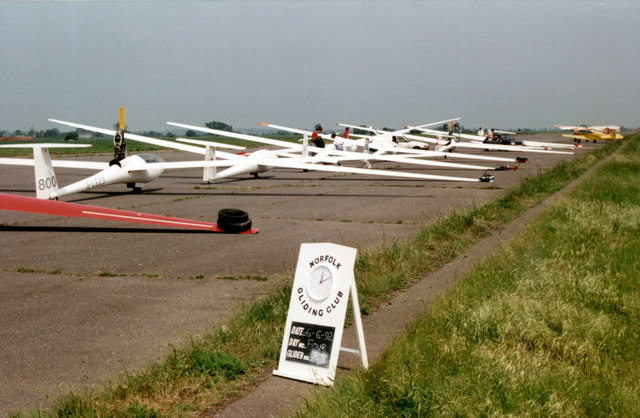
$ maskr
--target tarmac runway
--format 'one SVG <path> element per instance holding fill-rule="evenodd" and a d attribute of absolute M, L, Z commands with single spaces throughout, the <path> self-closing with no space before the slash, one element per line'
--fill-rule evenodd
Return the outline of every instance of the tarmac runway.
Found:
<path fill-rule="evenodd" d="M 36 407 L 47 408 L 55 395 L 101 383 L 126 370 L 130 372 L 167 353 L 170 346 L 224 321 L 233 310 L 266 294 L 277 281 L 293 274 L 301 242 L 332 242 L 365 250 L 412 234 L 419 223 L 427 223 L 452 210 L 493 199 L 509 187 L 572 156 L 567 155 L 481 151 L 477 154 L 529 158 L 529 164 L 519 164 L 519 171 L 496 171 L 494 183 L 466 183 L 395 179 L 369 176 L 277 169 L 258 179 L 244 176 L 202 185 L 201 170 L 175 170 L 146 185 L 144 194 L 129 194 L 121 184 L 65 197 L 65 201 L 215 222 L 219 209 L 232 207 L 247 211 L 260 233 L 255 235 L 217 234 L 104 221 L 0 211 L 0 235 L 3 249 L 0 268 L 0 414 Z M 0 166 L 0 192 L 35 196 L 32 167 Z M 374 168 L 393 167 L 414 172 L 476 178 L 483 173 L 476 170 L 438 169 L 375 162 Z M 56 169 L 59 184 L 64 185 L 92 174 L 78 170 Z M 164 151 L 155 153 L 168 161 L 198 159 L 190 154 Z M 526 139 L 562 142 L 560 135 L 536 135 Z M 577 154 L 601 145 L 588 143 Z M 81 158 L 107 160 L 108 154 Z M 453 154 L 446 161 L 462 162 Z M 486 162 L 490 166 L 505 164 Z"/>

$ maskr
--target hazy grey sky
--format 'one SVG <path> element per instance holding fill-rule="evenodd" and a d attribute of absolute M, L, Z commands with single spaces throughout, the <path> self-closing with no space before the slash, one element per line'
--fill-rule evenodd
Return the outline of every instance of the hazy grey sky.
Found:
<path fill-rule="evenodd" d="M 318 121 L 331 130 L 337 122 L 397 127 L 461 116 L 465 127 L 538 128 L 577 123 L 600 124 L 615 123 L 630 127 L 640 127 L 640 1 L 317 1 L 11 2 L 0 2 L 0 130 L 63 128 L 46 120 L 56 118 L 110 128 L 117 121 L 118 107 L 125 106 L 127 126 L 132 130 L 166 130 L 166 121 L 202 124 L 216 119 L 239 128 L 254 128 L 259 121 L 310 129 Z"/>

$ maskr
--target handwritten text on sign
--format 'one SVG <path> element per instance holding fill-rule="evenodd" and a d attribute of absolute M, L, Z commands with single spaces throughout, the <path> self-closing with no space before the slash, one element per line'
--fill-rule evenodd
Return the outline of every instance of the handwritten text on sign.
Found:
<path fill-rule="evenodd" d="M 336 328 L 298 322 L 292 322 L 288 340 L 286 355 L 286 360 L 308 364 L 319 367 L 328 367 L 331 354 L 331 350 Z"/>

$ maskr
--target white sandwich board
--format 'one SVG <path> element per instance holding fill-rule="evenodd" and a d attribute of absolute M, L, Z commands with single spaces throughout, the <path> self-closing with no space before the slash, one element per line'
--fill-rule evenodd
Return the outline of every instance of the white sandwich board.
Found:
<path fill-rule="evenodd" d="M 329 386 L 333 385 L 340 350 L 359 355 L 365 368 L 368 364 L 356 287 L 353 272 L 357 249 L 330 243 L 302 243 L 300 250 L 279 360 L 278 369 L 273 371 L 275 375 Z M 357 349 L 340 347 L 348 303 L 350 295 L 359 348 Z"/>

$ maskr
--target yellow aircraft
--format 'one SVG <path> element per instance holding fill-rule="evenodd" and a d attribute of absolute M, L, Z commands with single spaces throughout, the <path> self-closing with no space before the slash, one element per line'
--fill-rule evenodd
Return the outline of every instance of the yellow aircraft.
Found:
<path fill-rule="evenodd" d="M 592 140 L 594 144 L 597 140 L 602 140 L 615 141 L 624 137 L 616 131 L 620 130 L 620 126 L 615 126 L 611 125 L 605 126 L 588 126 L 584 125 L 578 126 L 555 125 L 556 128 L 564 130 L 572 130 L 574 134 L 563 134 L 562 136 L 576 139 L 578 143 L 584 139 L 585 141 Z"/>

